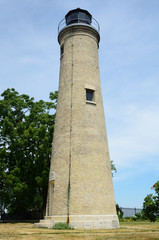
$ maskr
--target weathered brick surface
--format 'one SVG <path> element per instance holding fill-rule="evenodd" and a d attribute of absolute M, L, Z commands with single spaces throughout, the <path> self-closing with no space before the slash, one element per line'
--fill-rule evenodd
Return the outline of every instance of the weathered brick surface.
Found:
<path fill-rule="evenodd" d="M 111 170 L 106 130 L 101 90 L 98 57 L 98 48 L 99 36 L 97 32 L 89 27 L 80 25 L 67 28 L 60 33 L 58 38 L 60 45 L 64 47 L 64 53 L 60 61 L 60 70 L 59 89 L 55 128 L 54 134 L 52 155 L 50 171 L 55 172 L 56 176 L 54 183 L 54 194 L 51 188 L 49 198 L 51 201 L 48 205 L 48 211 L 50 216 L 68 215 L 68 211 L 71 216 L 76 215 L 113 215 L 117 221 Z M 86 103 L 86 85 L 95 89 L 95 104 Z M 68 193 L 68 184 L 70 180 L 70 190 Z"/>

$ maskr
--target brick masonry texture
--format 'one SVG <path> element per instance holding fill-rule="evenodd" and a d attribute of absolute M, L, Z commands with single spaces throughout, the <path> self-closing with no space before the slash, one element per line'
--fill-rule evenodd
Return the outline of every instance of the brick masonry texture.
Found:
<path fill-rule="evenodd" d="M 99 35 L 96 30 L 88 26 L 76 25 L 71 27 L 67 27 L 59 34 L 58 39 L 61 48 L 63 47 L 64 52 L 60 60 L 60 69 L 59 88 L 55 127 L 50 172 L 54 172 L 56 176 L 54 182 L 54 193 L 50 182 L 50 191 L 48 195 L 47 215 L 52 216 L 64 216 L 65 221 L 68 214 L 72 216 L 70 220 L 75 221 L 74 226 L 78 226 L 77 216 L 90 216 L 84 220 L 86 225 L 88 220 L 88 226 L 94 226 L 89 224 L 91 217 L 93 222 L 93 216 L 102 216 L 107 215 L 107 222 L 109 219 L 109 227 L 115 220 L 115 227 L 119 227 L 116 212 L 113 185 L 105 122 L 102 98 L 100 80 L 98 57 L 98 53 Z M 94 102 L 92 103 L 86 101 L 86 88 L 94 89 Z M 100 225 L 99 217 L 95 227 Z"/>

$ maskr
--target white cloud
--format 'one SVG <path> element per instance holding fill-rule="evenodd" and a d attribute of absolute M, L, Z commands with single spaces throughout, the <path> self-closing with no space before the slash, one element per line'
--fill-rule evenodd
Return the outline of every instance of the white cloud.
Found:
<path fill-rule="evenodd" d="M 115 131 L 111 132 L 109 137 L 109 141 L 111 157 L 114 161 L 117 166 L 129 167 L 135 165 L 136 165 L 136 161 L 143 161 L 147 164 L 152 161 L 154 165 L 158 166 L 158 160 L 154 159 L 154 161 L 152 156 L 159 155 L 159 124 L 159 107 L 149 107 L 145 109 L 141 109 L 136 106 L 127 105 L 124 109 L 120 108 L 120 125 L 116 127 Z"/>

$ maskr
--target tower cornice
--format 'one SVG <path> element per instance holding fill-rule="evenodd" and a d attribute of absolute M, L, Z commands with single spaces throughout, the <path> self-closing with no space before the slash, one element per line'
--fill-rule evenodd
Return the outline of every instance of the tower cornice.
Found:
<path fill-rule="evenodd" d="M 93 37 L 97 42 L 98 45 L 100 41 L 100 35 L 98 31 L 93 27 L 89 25 L 85 24 L 77 23 L 76 24 L 72 24 L 67 26 L 60 31 L 58 35 L 58 41 L 60 45 L 62 39 L 66 39 L 66 38 L 81 34 L 82 36 L 83 34 Z"/>

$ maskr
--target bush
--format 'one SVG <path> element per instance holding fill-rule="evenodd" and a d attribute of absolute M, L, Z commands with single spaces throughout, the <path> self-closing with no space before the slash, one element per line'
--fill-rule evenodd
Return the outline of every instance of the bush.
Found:
<path fill-rule="evenodd" d="M 55 223 L 55 226 L 54 224 L 53 229 L 62 230 L 69 230 L 74 229 L 70 227 L 67 223 L 63 222 L 58 222 L 60 223 Z"/>
<path fill-rule="evenodd" d="M 123 212 L 121 206 L 120 208 L 118 204 L 116 204 L 116 210 L 119 220 L 123 219 Z"/>
<path fill-rule="evenodd" d="M 152 222 L 156 221 L 159 215 L 159 181 L 158 181 L 152 186 L 152 189 L 156 190 L 155 191 L 155 195 L 151 194 L 149 194 L 145 197 L 143 205 L 143 210 L 142 212 L 143 216 Z"/>
<path fill-rule="evenodd" d="M 142 213 L 136 213 L 134 217 L 132 217 L 132 220 L 135 221 L 141 221 L 146 220 Z"/>

